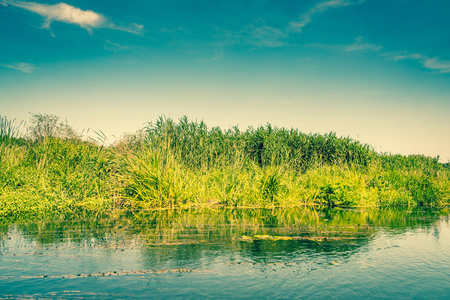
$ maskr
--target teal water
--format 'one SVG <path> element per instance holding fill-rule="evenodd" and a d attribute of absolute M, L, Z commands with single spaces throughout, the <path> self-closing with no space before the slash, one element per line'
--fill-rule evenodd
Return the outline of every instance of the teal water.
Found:
<path fill-rule="evenodd" d="M 350 299 L 371 298 L 394 299 L 445 299 L 450 295 L 450 235 L 449 214 L 447 210 L 410 211 L 406 210 L 324 210 L 297 209 L 293 210 L 251 210 L 150 212 L 75 220 L 60 220 L 5 224 L 0 227 L 0 299 L 168 299 L 228 298 L 307 299 Z"/>

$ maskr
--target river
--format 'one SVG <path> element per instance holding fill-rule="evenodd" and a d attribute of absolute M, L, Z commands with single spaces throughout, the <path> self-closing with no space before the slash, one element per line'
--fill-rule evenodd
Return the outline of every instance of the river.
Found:
<path fill-rule="evenodd" d="M 448 210 L 340 209 L 317 210 L 310 208 L 267 210 L 205 210 L 119 212 L 106 216 L 90 216 L 80 219 L 67 220 L 61 219 L 27 222 L 4 222 L 0 227 L 0 299 L 195 299 L 204 298 L 227 299 L 231 298 L 298 299 L 354 299 L 367 298 L 402 299 L 442 299 L 450 296 L 450 230 Z"/>

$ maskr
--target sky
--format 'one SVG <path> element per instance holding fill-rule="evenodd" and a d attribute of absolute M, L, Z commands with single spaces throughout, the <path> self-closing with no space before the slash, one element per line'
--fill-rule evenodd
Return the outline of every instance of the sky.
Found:
<path fill-rule="evenodd" d="M 440 158 L 442 162 L 450 161 L 450 0 L 245 0 L 144 0 L 75 0 L 62 2 L 46 0 L 36 2 L 9 0 L 0 0 L 0 115 L 19 120 L 29 120 L 32 114 L 45 113 L 59 116 L 79 131 L 90 129 L 103 131 L 112 142 L 126 133 L 132 133 L 161 116 L 177 119 L 183 116 L 225 129 L 237 125 L 243 130 L 268 123 L 279 127 L 294 128 L 306 133 L 334 133 L 372 145 L 378 151 L 404 155 L 421 154 Z"/>

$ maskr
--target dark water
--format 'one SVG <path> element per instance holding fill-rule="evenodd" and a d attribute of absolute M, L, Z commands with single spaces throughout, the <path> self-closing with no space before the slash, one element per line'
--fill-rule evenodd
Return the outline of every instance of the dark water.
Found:
<path fill-rule="evenodd" d="M 316 211 L 308 209 L 290 210 L 255 210 L 148 212 L 71 221 L 44 221 L 24 224 L 19 223 L 0 226 L 0 299 L 67 299 L 178 298 L 182 299 L 211 298 L 264 298 L 327 299 L 331 298 L 444 299 L 450 296 L 450 228 L 448 211 L 365 210 L 361 211 L 337 210 Z"/>

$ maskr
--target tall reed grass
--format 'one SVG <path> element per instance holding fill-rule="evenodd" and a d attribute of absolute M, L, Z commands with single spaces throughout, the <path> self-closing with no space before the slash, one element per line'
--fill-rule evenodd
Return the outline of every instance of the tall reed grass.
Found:
<path fill-rule="evenodd" d="M 150 123 L 138 136 L 133 136 L 118 157 L 125 157 L 122 170 L 122 182 L 128 192 L 126 196 L 133 205 L 148 207 L 183 207 L 195 205 L 222 205 L 230 207 L 255 207 L 309 205 L 344 206 L 384 206 L 447 205 L 450 200 L 450 174 L 437 159 L 418 155 L 408 156 L 378 154 L 371 147 L 348 138 L 339 138 L 333 133 L 323 135 L 309 134 L 268 125 L 241 131 L 236 127 L 225 131 L 215 127 L 210 129 L 202 122 L 191 122 L 185 117 L 178 122 L 162 117 L 154 123 Z"/>
<path fill-rule="evenodd" d="M 371 147 L 348 138 L 338 138 L 334 132 L 323 135 L 315 134 L 305 134 L 294 129 L 278 128 L 269 124 L 255 128 L 251 127 L 245 131 L 241 131 L 236 127 L 226 130 L 215 127 L 209 129 L 204 122 L 191 122 L 185 117 L 181 118 L 178 123 L 169 118 L 162 117 L 155 123 L 149 123 L 145 129 L 145 144 L 151 144 L 164 142 L 173 150 L 177 152 L 184 163 L 192 167 L 208 168 L 221 163 L 227 164 L 241 156 L 252 161 L 261 167 L 273 165 L 288 165 L 292 168 L 300 171 L 304 171 L 317 163 L 332 164 L 347 164 L 367 166 L 373 158 L 375 154 Z"/>
<path fill-rule="evenodd" d="M 269 124 L 243 131 L 236 127 L 226 130 L 217 127 L 209 128 L 202 122 L 192 122 L 185 117 L 177 121 L 162 117 L 139 132 L 128 136 L 109 147 L 84 139 L 68 125 L 52 115 L 34 115 L 27 130 L 22 130 L 23 124 L 1 117 L 0 156 L 0 216 L 39 215 L 49 212 L 58 212 L 63 215 L 85 211 L 97 212 L 120 208 L 130 209 L 208 207 L 288 207 L 306 205 L 337 206 L 444 206 L 450 203 L 450 169 L 434 158 L 417 155 L 403 156 L 377 153 L 369 146 L 345 137 L 338 137 L 333 133 L 323 135 L 302 133 L 297 130 L 273 127 Z"/>
<path fill-rule="evenodd" d="M 0 114 L 0 143 L 4 144 L 13 142 L 14 141 L 18 141 L 23 136 L 23 132 L 24 122 L 17 123 L 15 119 L 11 120 L 10 120 L 5 116 L 1 116 Z"/>

